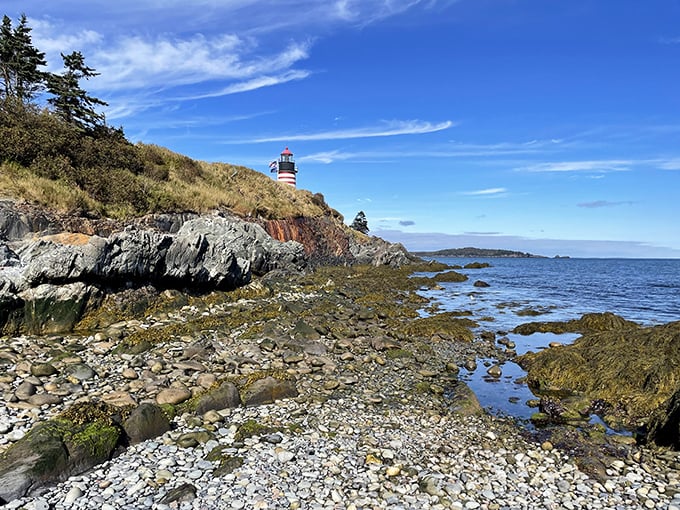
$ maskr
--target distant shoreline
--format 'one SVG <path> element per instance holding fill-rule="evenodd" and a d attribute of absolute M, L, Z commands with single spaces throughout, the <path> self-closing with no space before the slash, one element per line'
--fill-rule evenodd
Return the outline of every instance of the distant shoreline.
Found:
<path fill-rule="evenodd" d="M 467 247 L 463 248 L 455 248 L 432 251 L 417 251 L 412 253 L 417 256 L 446 257 L 476 257 L 499 258 L 548 258 L 548 257 L 529 253 L 509 250 L 497 249 L 486 249 L 480 248 Z M 570 258 L 566 256 L 557 256 L 554 258 Z"/>

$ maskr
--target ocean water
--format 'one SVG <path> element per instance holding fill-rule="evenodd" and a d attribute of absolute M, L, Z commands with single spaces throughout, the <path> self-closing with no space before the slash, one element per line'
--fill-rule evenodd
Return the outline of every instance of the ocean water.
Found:
<path fill-rule="evenodd" d="M 559 321 L 577 318 L 586 313 L 608 311 L 644 325 L 654 325 L 680 320 L 680 259 L 551 259 L 529 258 L 441 258 L 435 259 L 451 265 L 464 265 L 471 262 L 489 262 L 490 268 L 457 270 L 469 277 L 468 281 L 460 283 L 441 283 L 442 290 L 427 290 L 420 293 L 439 304 L 443 311 L 469 310 L 480 324 L 480 331 L 510 332 L 516 325 L 533 321 Z M 478 397 L 483 407 L 495 414 L 508 415 L 524 421 L 535 411 L 526 405 L 526 401 L 535 397 L 520 380 L 526 373 L 512 361 L 502 365 L 502 378 L 494 379 L 486 375 L 487 367 L 492 360 L 479 359 L 478 369 L 471 373 L 462 368 L 460 378 L 468 383 Z M 537 334 L 525 336 L 508 333 L 508 337 L 516 343 L 518 354 L 546 348 L 551 341 L 570 343 L 579 336 L 575 334 Z M 474 287 L 477 279 L 488 283 L 490 287 Z M 540 312 L 540 316 L 524 315 L 529 311 Z"/>

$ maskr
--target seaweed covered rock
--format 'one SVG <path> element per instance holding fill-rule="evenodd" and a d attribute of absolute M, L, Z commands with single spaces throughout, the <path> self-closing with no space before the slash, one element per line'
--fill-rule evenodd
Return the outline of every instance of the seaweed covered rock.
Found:
<path fill-rule="evenodd" d="M 461 273 L 451 270 L 440 273 L 433 276 L 433 279 L 438 282 L 462 282 L 467 281 L 468 277 Z"/>
<path fill-rule="evenodd" d="M 436 336 L 443 338 L 454 340 L 470 342 L 474 339 L 474 335 L 470 328 L 477 327 L 476 323 L 470 319 L 458 317 L 456 312 L 444 312 L 427 317 L 419 318 L 409 322 L 403 328 L 403 333 L 408 337 L 426 337 L 430 338 Z"/>
<path fill-rule="evenodd" d="M 23 312 L 23 324 L 26 330 L 43 334 L 56 333 L 71 330 L 80 319 L 84 313 L 98 306 L 101 302 L 102 294 L 97 287 L 80 282 L 61 285 L 44 284 L 20 293 L 19 296 L 24 303 Z"/>
<path fill-rule="evenodd" d="M 620 423 L 629 426 L 635 426 L 647 420 L 650 414 L 669 400 L 676 391 L 680 382 L 680 322 L 650 327 L 627 327 L 627 320 L 622 328 L 605 331 L 587 333 L 572 344 L 550 348 L 537 353 L 528 353 L 519 358 L 519 363 L 527 372 L 527 384 L 536 394 L 555 394 L 559 395 L 580 394 L 592 401 L 601 401 L 605 412 L 605 420 L 612 424 Z"/>
<path fill-rule="evenodd" d="M 102 408 L 92 409 L 81 406 L 79 409 L 84 412 L 82 420 L 76 418 L 76 413 L 63 413 L 55 419 L 36 425 L 19 441 L 8 448 L 0 457 L 0 503 L 7 502 L 25 495 L 36 488 L 65 479 L 74 474 L 80 473 L 108 459 L 118 443 L 121 431 L 108 414 L 102 414 Z"/>
<path fill-rule="evenodd" d="M 544 333 L 551 333 L 560 334 L 569 332 L 582 333 L 609 331 L 624 329 L 631 329 L 640 328 L 637 323 L 630 321 L 610 312 L 594 313 L 584 314 L 581 318 L 563 322 L 532 322 L 522 324 L 514 328 L 513 333 L 524 335 L 530 335 L 537 332 Z"/>
<path fill-rule="evenodd" d="M 121 408 L 102 402 L 80 402 L 73 405 L 55 418 L 36 425 L 21 439 L 0 454 L 0 505 L 24 496 L 41 487 L 64 480 L 70 476 L 81 473 L 111 458 L 116 446 L 130 442 L 135 442 L 154 437 L 169 429 L 169 423 L 158 406 L 143 404 L 136 409 Z"/>

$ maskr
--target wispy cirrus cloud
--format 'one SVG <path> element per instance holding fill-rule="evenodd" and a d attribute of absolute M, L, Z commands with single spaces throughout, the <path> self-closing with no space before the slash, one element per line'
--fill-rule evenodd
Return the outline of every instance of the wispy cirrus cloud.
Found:
<path fill-rule="evenodd" d="M 460 192 L 460 194 L 470 196 L 491 196 L 503 194 L 508 193 L 506 188 L 499 187 L 497 188 L 490 188 L 472 191 Z"/>
<path fill-rule="evenodd" d="M 448 120 L 443 122 L 435 123 L 419 120 L 394 120 L 383 122 L 376 126 L 369 126 L 337 130 L 324 131 L 313 133 L 279 135 L 268 137 L 263 137 L 246 140 L 236 140 L 226 141 L 226 143 L 261 143 L 287 141 L 309 141 L 332 140 L 384 137 L 425 134 L 441 131 L 452 127 L 454 123 Z M 329 159 L 334 153 L 330 152 L 325 154 Z"/>
<path fill-rule="evenodd" d="M 544 162 L 516 168 L 515 170 L 525 172 L 535 173 L 552 172 L 583 172 L 604 173 L 630 170 L 630 168 L 637 162 L 630 160 L 591 160 L 589 161 Z"/>
<path fill-rule="evenodd" d="M 309 57 L 311 39 L 264 44 L 257 37 L 227 32 L 217 32 L 207 35 L 200 33 L 179 36 L 168 33 L 123 35 L 102 33 L 94 30 L 65 27 L 51 19 L 31 20 L 36 45 L 46 52 L 50 70 L 58 70 L 61 66 L 60 53 L 70 53 L 76 47 L 84 54 L 87 63 L 101 74 L 88 81 L 87 88 L 116 107 L 106 112 L 108 118 L 124 118 L 149 109 L 156 109 L 175 102 L 216 97 L 255 90 L 309 77 L 312 72 L 299 67 L 300 63 Z"/>
<path fill-rule="evenodd" d="M 333 163 L 334 161 L 351 159 L 355 157 L 356 154 L 345 152 L 338 150 L 334 150 L 330 151 L 324 151 L 311 154 L 298 158 L 298 162 L 317 162 L 327 164 Z"/>
<path fill-rule="evenodd" d="M 680 158 L 676 158 L 674 159 L 670 159 L 663 161 L 661 161 L 658 165 L 660 169 L 667 170 L 675 171 L 680 170 Z"/>
<path fill-rule="evenodd" d="M 144 110 L 158 108 L 172 101 L 205 99 L 250 91 L 308 78 L 314 71 L 298 67 L 308 57 L 314 40 L 342 27 L 360 27 L 413 10 L 449 5 L 451 0 L 344 0 L 321 2 L 313 0 L 290 0 L 272 3 L 261 0 L 233 0 L 226 2 L 199 0 L 188 4 L 177 0 L 139 2 L 134 0 L 75 2 L 57 5 L 47 2 L 31 10 L 31 4 L 37 0 L 5 0 L 2 5 L 10 12 L 39 12 L 39 16 L 30 18 L 34 42 L 47 53 L 50 70 L 61 69 L 60 52 L 69 53 L 76 48 L 85 55 L 87 63 L 101 74 L 88 82 L 88 89 L 117 107 L 106 115 L 110 118 L 123 118 Z M 190 93 L 182 93 L 186 87 L 194 87 Z M 283 38 L 279 36 L 282 31 L 290 35 Z"/>
<path fill-rule="evenodd" d="M 312 73 L 305 70 L 291 70 L 278 75 L 263 75 L 252 79 L 234 83 L 223 88 L 215 91 L 178 98 L 176 100 L 184 101 L 217 97 L 260 89 L 260 88 L 273 86 L 293 81 L 301 80 L 306 78 Z"/>
<path fill-rule="evenodd" d="M 596 201 L 579 203 L 577 206 L 583 208 L 600 208 L 615 207 L 625 205 L 632 205 L 635 203 L 632 201 L 614 201 L 598 200 Z"/>
<path fill-rule="evenodd" d="M 443 159 L 460 158 L 485 158 L 503 156 L 521 156 L 535 154 L 551 153 L 559 147 L 561 140 L 532 140 L 528 142 L 507 142 L 484 144 L 451 142 L 443 146 L 426 150 L 405 150 L 401 149 L 386 151 L 379 150 L 350 152 L 338 149 L 313 153 L 303 157 L 299 161 L 317 162 L 328 164 L 338 161 L 357 160 L 391 161 L 397 158 L 439 158 Z"/>
<path fill-rule="evenodd" d="M 164 89 L 207 82 L 231 82 L 232 92 L 255 89 L 259 79 L 259 87 L 272 85 L 271 76 L 283 71 L 290 73 L 294 65 L 308 57 L 308 43 L 291 43 L 282 50 L 263 53 L 256 52 L 256 42 L 232 35 L 222 35 L 215 37 L 206 37 L 200 34 L 187 39 L 178 40 L 162 38 L 151 41 L 139 37 L 123 38 L 116 46 L 98 49 L 91 58 L 102 76 L 92 85 L 109 91 L 139 89 L 158 86 Z M 305 71 L 297 70 L 298 74 L 287 79 L 300 78 Z M 210 97 L 212 93 L 206 92 L 204 97 Z M 224 95 L 223 91 L 215 95 Z"/>

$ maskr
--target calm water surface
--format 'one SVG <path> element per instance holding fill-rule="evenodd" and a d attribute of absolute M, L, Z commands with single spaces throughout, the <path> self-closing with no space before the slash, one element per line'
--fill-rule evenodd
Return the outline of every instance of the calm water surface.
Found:
<path fill-rule="evenodd" d="M 452 265 L 464 265 L 470 262 L 488 262 L 492 267 L 480 269 L 458 270 L 470 278 L 464 283 L 441 283 L 443 290 L 422 291 L 423 295 L 440 304 L 442 310 L 470 310 L 477 321 L 483 317 L 493 318 L 493 321 L 480 321 L 480 329 L 506 333 L 521 323 L 535 321 L 559 321 L 578 318 L 585 313 L 608 311 L 645 325 L 654 325 L 680 320 L 680 259 L 589 259 L 437 258 L 436 260 Z M 460 377 L 468 383 L 477 395 L 483 407 L 494 413 L 508 415 L 527 420 L 534 411 L 526 405 L 526 401 L 534 397 L 525 385 L 516 381 L 526 374 L 516 363 L 509 362 L 502 365 L 503 375 L 499 380 L 490 380 L 486 375 L 485 360 L 479 360 L 479 368 L 471 374 L 462 369 Z M 568 344 L 579 335 L 536 334 L 527 336 L 507 334 L 517 344 L 517 353 L 544 348 L 553 340 Z M 539 316 L 521 316 L 525 310 L 541 311 Z M 473 287 L 476 280 L 481 280 L 491 285 L 485 288 Z"/>

